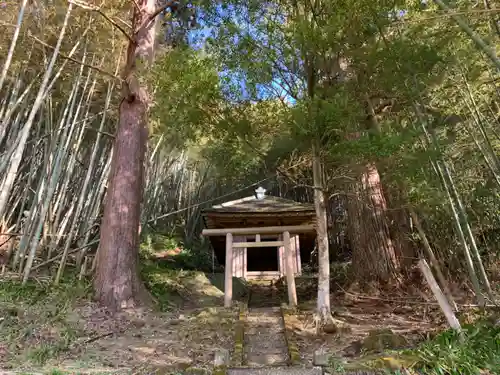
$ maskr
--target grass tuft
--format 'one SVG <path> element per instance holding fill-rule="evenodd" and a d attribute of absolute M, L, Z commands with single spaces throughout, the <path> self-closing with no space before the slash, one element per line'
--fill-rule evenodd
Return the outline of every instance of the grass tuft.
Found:
<path fill-rule="evenodd" d="M 0 345 L 0 363 L 16 367 L 23 363 L 30 363 L 38 366 L 42 366 L 52 359 L 69 350 L 71 344 L 78 337 L 79 329 L 76 323 L 67 322 L 66 319 L 76 301 L 90 299 L 91 287 L 88 281 L 66 280 L 57 286 L 30 281 L 25 286 L 15 281 L 3 281 L 0 285 L 0 335 L 2 339 Z"/>
<path fill-rule="evenodd" d="M 430 341 L 424 343 L 414 350 L 404 353 L 416 357 L 415 369 L 428 375 L 465 375 L 488 374 L 500 374 L 500 326 L 492 324 L 491 322 L 485 320 L 463 326 L 465 341 L 461 341 L 457 332 L 453 330 L 443 332 Z"/>

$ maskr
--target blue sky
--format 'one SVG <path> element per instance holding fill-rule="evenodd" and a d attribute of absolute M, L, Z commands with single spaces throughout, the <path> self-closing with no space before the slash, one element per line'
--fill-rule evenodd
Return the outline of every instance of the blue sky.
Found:
<path fill-rule="evenodd" d="M 190 46 L 196 50 L 201 50 L 205 45 L 207 38 L 214 36 L 216 32 L 215 28 L 205 21 L 206 14 L 198 14 L 198 27 L 188 33 L 188 42 Z M 254 38 L 258 39 L 257 31 L 247 20 L 247 14 L 230 6 L 224 6 L 218 5 L 216 9 L 216 14 L 211 17 L 220 17 L 220 19 L 215 21 L 222 21 L 223 18 L 229 17 L 239 26 L 243 28 Z M 276 98 L 280 96 L 290 103 L 294 103 L 296 101 L 287 94 L 282 87 L 280 80 L 276 78 L 271 87 L 263 85 L 257 85 L 257 95 L 260 100 Z M 250 94 L 246 89 L 244 73 L 227 70 L 218 73 L 222 81 L 229 81 L 229 85 L 233 88 L 238 87 L 240 91 L 239 95 L 241 100 L 250 99 Z M 209 23 L 214 23 L 213 19 Z"/>

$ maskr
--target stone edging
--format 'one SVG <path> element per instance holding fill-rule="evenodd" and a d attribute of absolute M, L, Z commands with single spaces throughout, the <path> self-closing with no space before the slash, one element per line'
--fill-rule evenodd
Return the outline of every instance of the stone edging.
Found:
<path fill-rule="evenodd" d="M 292 310 L 288 309 L 287 304 L 281 304 L 281 312 L 283 320 L 284 328 L 284 334 L 289 356 L 289 365 L 293 366 L 300 364 L 301 359 L 299 351 L 297 346 L 295 342 L 292 337 L 292 328 L 290 324 L 290 320 L 288 318 L 291 314 Z"/>
<path fill-rule="evenodd" d="M 244 361 L 244 330 L 246 317 L 247 307 L 247 303 L 240 303 L 238 317 L 238 319 L 235 324 L 234 341 L 234 349 L 232 357 L 231 362 L 233 366 L 242 366 Z"/>

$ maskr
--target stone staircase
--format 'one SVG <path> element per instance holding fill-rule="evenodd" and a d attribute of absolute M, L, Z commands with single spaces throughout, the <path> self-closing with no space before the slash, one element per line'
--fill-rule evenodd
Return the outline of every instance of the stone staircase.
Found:
<path fill-rule="evenodd" d="M 288 348 L 285 340 L 284 331 L 284 327 L 280 309 L 279 307 L 259 307 L 257 308 L 250 308 L 246 319 L 244 353 L 244 364 L 249 367 L 280 366 L 287 366 L 289 361 Z"/>
<path fill-rule="evenodd" d="M 226 375 L 322 375 L 322 368 L 311 368 L 289 367 L 289 359 L 288 348 L 285 340 L 283 319 L 279 307 L 257 307 L 248 309 L 245 325 L 244 362 L 245 368 L 229 368 Z"/>
<path fill-rule="evenodd" d="M 289 349 L 285 337 L 285 328 L 280 303 L 280 298 L 274 285 L 254 284 L 251 288 L 244 324 L 244 338 L 241 367 L 233 367 L 227 369 L 226 375 L 321 375 L 325 372 L 319 367 L 310 368 L 290 366 Z"/>

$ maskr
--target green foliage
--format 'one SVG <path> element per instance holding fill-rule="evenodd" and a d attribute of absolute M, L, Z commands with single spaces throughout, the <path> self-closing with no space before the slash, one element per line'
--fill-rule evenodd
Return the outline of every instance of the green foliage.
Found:
<path fill-rule="evenodd" d="M 3 281 L 0 285 L 0 302 L 5 306 L 10 305 L 25 304 L 29 306 L 46 305 L 52 306 L 59 312 L 64 312 L 69 305 L 76 300 L 88 298 L 91 296 L 92 290 L 90 283 L 86 280 L 81 281 L 71 278 L 67 278 L 62 280 L 59 285 L 54 285 L 38 283 L 34 281 L 28 283 L 24 285 L 20 285 L 17 281 Z"/>
<path fill-rule="evenodd" d="M 149 77 L 150 83 L 154 88 L 155 96 L 153 115 L 155 125 L 154 132 L 165 134 L 173 145 L 183 146 L 189 141 L 197 140 L 204 137 L 208 137 L 212 128 L 212 124 L 217 122 L 216 118 L 222 108 L 221 96 L 216 65 L 211 57 L 188 48 L 177 48 L 159 57 Z"/>
<path fill-rule="evenodd" d="M 194 270 L 210 272 L 213 267 L 213 263 L 212 255 L 207 243 L 197 243 L 191 240 L 189 244 L 183 243 L 183 241 L 171 236 L 154 233 L 147 233 L 141 245 L 141 255 L 143 259 L 154 261 L 162 268 L 172 270 Z"/>
<path fill-rule="evenodd" d="M 187 270 L 196 270 L 208 272 L 211 272 L 212 268 L 212 257 L 207 247 L 202 249 L 184 249 L 178 256 L 174 257 L 173 263 L 169 266 L 176 269 Z"/>
<path fill-rule="evenodd" d="M 344 365 L 342 358 L 339 358 L 332 356 L 328 358 L 328 369 L 338 374 L 344 374 L 347 372 Z"/>
<path fill-rule="evenodd" d="M 42 343 L 36 348 L 32 350 L 28 353 L 28 357 L 30 361 L 39 366 L 43 366 L 51 359 L 56 358 L 60 355 L 70 350 L 69 344 L 77 337 L 73 334 L 70 335 L 64 335 L 63 339 L 59 340 L 54 343 Z"/>
<path fill-rule="evenodd" d="M 498 194 L 490 171 L 484 168 L 484 158 L 471 138 L 471 131 L 480 137 L 474 117 L 483 118 L 496 151 L 500 150 L 491 101 L 496 95 L 493 84 L 483 84 L 493 74 L 470 41 L 454 27 L 454 22 L 440 13 L 433 2 L 424 5 L 419 1 L 373 2 L 362 0 L 348 0 L 332 3 L 322 2 L 320 12 L 307 2 L 259 2 L 237 0 L 223 4 L 224 12 L 206 20 L 213 29 L 206 50 L 221 73 L 220 88 L 230 103 L 220 104 L 219 119 L 205 118 L 212 135 L 204 139 L 199 155 L 212 163 L 219 182 L 238 188 L 299 160 L 303 163 L 294 170 L 296 182 L 310 185 L 310 152 L 313 139 L 320 139 L 327 173 L 357 176 L 360 165 L 375 161 L 388 188 L 402 192 L 408 202 L 414 204 L 422 214 L 429 237 L 439 251 L 457 259 L 456 239 L 450 219 L 447 197 L 428 161 L 443 156 L 452 166 L 455 182 L 469 213 L 469 219 L 476 233 L 497 226 Z M 428 128 L 433 127 L 440 144 L 440 150 L 429 148 L 414 111 L 415 102 L 422 105 Z M 367 118 L 366 98 L 370 96 L 382 134 L 375 135 Z M 487 18 L 471 16 L 470 22 L 479 30 L 488 30 Z M 466 119 L 458 124 L 446 123 L 446 117 L 456 115 Z M 338 72 L 337 61 L 343 64 L 344 81 L 333 79 Z M 402 8 L 408 12 L 399 18 L 394 17 Z M 327 189 L 337 191 L 344 188 L 334 184 Z M 357 139 L 345 139 L 355 133 L 361 136 Z M 389 105 L 378 107 L 383 101 L 391 101 Z M 467 97 L 468 89 L 476 102 Z"/>
<path fill-rule="evenodd" d="M 230 177 L 236 180 L 240 176 L 251 176 L 262 163 L 262 157 L 248 144 L 243 142 L 231 135 L 207 142 L 207 147 L 203 150 L 203 156 L 213 160 L 219 174 L 224 177 Z"/>
<path fill-rule="evenodd" d="M 489 370 L 489 373 L 495 374 L 500 372 L 500 326 L 493 326 L 490 322 L 483 321 L 470 325 L 463 326 L 465 340 L 461 342 L 459 335 L 456 331 L 450 330 L 443 332 L 430 341 L 423 344 L 409 354 L 414 355 L 418 361 L 414 367 L 430 375 L 477 375 Z"/>
<path fill-rule="evenodd" d="M 180 301 L 180 297 L 172 280 L 175 280 L 175 275 L 179 272 L 169 268 L 163 267 L 159 264 L 155 262 L 142 260 L 141 265 L 141 276 L 147 288 L 156 300 L 158 304 L 158 308 L 162 311 L 166 311 L 170 310 Z"/>
<path fill-rule="evenodd" d="M 330 151 L 333 156 L 349 159 L 351 163 L 373 160 L 378 160 L 395 156 L 400 157 L 399 153 L 407 151 L 407 146 L 414 143 L 418 134 L 411 133 L 385 133 L 379 136 L 372 136 L 368 134 L 361 135 L 358 139 L 349 141 L 342 141 L 332 146 Z"/>
<path fill-rule="evenodd" d="M 142 236 L 145 238 L 141 244 L 141 251 L 143 256 L 146 257 L 153 255 L 156 252 L 175 249 L 181 246 L 178 240 L 173 237 L 156 233 L 147 233 Z"/>

